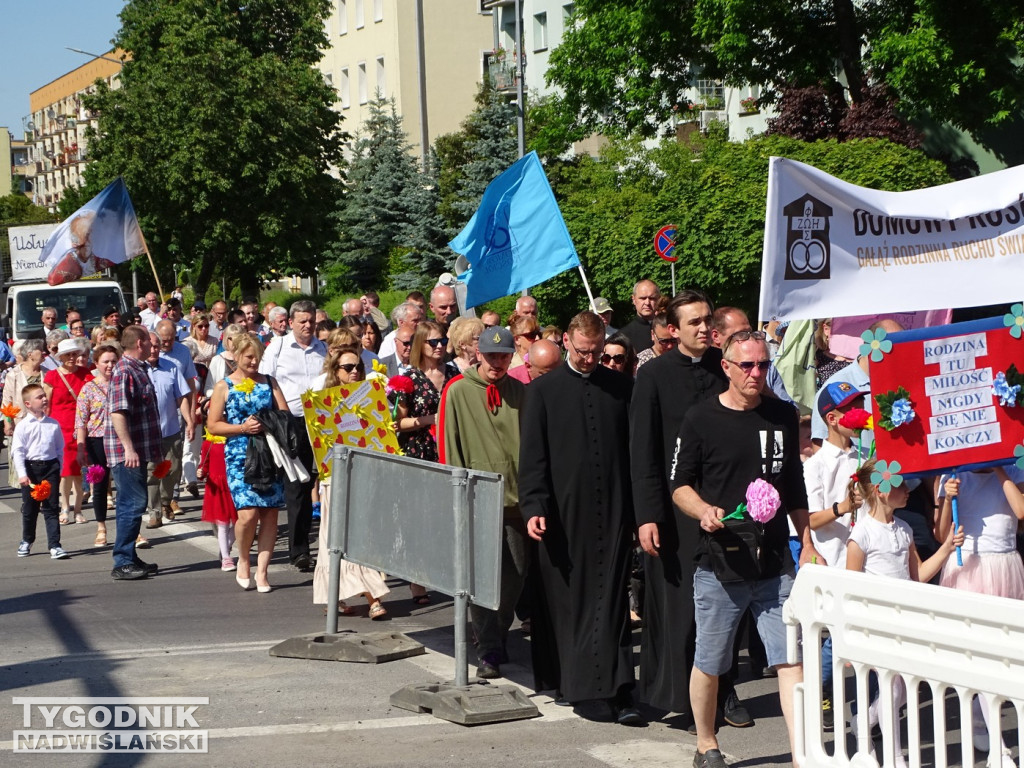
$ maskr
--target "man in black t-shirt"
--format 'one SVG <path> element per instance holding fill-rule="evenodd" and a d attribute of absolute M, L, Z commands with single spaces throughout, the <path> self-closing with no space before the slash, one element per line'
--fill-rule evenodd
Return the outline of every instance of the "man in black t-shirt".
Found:
<path fill-rule="evenodd" d="M 741 615 L 750 607 L 766 649 L 769 665 L 777 669 L 782 708 L 793 744 L 793 687 L 802 680 L 802 666 L 786 664 L 786 633 L 781 610 L 793 583 L 793 560 L 789 558 L 787 512 L 804 544 L 800 565 L 811 561 L 815 554 L 809 533 L 806 496 L 801 470 L 796 411 L 789 405 L 761 395 L 770 361 L 764 333 L 741 330 L 729 337 L 724 346 L 722 365 L 730 383 L 726 392 L 687 413 L 679 433 L 671 481 L 674 503 L 688 516 L 698 520 L 702 533 L 694 582 L 697 633 L 695 662 L 690 679 L 690 700 L 698 733 L 694 768 L 722 768 L 726 765 L 713 730 L 718 679 L 731 665 L 733 641 Z M 711 558 L 714 536 L 729 536 L 723 518 L 744 503 L 748 485 L 760 477 L 775 487 L 782 501 L 776 515 L 761 528 L 761 540 L 755 554 L 745 547 L 714 547 L 723 551 L 721 558 Z"/>

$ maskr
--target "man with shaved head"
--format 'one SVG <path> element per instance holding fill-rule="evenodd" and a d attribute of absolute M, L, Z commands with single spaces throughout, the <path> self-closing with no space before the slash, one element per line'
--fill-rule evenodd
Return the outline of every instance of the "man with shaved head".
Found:
<path fill-rule="evenodd" d="M 526 362 L 530 382 L 558 367 L 562 362 L 562 350 L 558 345 L 548 339 L 540 339 L 530 347 L 529 356 Z"/>
<path fill-rule="evenodd" d="M 638 316 L 620 330 L 632 341 L 635 351 L 638 353 L 651 347 L 653 343 L 651 336 L 651 322 L 655 315 L 657 304 L 661 297 L 659 289 L 653 281 L 644 279 L 636 283 L 632 293 L 632 300 Z"/>
<path fill-rule="evenodd" d="M 442 330 L 442 334 L 446 336 L 451 322 L 458 313 L 458 307 L 454 289 L 449 286 L 437 285 L 432 290 L 430 296 L 430 309 L 436 321 Z"/>

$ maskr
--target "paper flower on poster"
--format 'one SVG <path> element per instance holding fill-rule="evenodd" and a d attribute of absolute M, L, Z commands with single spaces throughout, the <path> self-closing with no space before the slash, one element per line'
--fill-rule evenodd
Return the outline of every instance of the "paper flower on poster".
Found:
<path fill-rule="evenodd" d="M 869 356 L 870 362 L 879 362 L 883 359 L 884 355 L 892 351 L 893 345 L 892 341 L 886 338 L 886 332 L 883 328 L 878 328 L 873 331 L 867 330 L 861 334 L 861 338 L 864 343 L 860 346 L 859 351 L 860 355 L 865 356 Z"/>
<path fill-rule="evenodd" d="M 1015 465 L 1020 469 L 1024 470 L 1024 444 L 1019 444 L 1014 447 L 1014 456 L 1016 460 Z"/>
<path fill-rule="evenodd" d="M 1005 326 L 1009 328 L 1010 335 L 1016 339 L 1020 339 L 1024 333 L 1024 304 L 1019 303 L 1012 306 L 1010 313 L 1004 315 L 1003 321 Z"/>
<path fill-rule="evenodd" d="M 879 492 L 888 493 L 893 489 L 902 485 L 904 478 L 899 473 L 901 466 L 899 462 L 895 460 L 888 463 L 884 460 L 879 460 L 871 474 L 870 482 L 878 487 Z"/>
<path fill-rule="evenodd" d="M 999 405 L 1005 407 L 1014 407 L 1020 404 L 1022 399 L 1022 385 L 1024 385 L 1024 376 L 1018 372 L 1015 364 L 1011 364 L 1006 371 L 997 373 L 992 386 L 993 395 L 999 398 Z"/>
<path fill-rule="evenodd" d="M 904 387 L 900 386 L 896 389 L 874 396 L 880 416 L 879 426 L 889 432 L 914 421 L 916 416 L 910 394 Z"/>

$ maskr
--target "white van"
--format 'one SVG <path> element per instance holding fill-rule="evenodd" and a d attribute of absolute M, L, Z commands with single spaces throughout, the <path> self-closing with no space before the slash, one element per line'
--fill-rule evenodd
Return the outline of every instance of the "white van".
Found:
<path fill-rule="evenodd" d="M 42 330 L 41 314 L 44 307 L 57 308 L 58 324 L 64 324 L 66 310 L 70 307 L 77 309 L 82 315 L 87 331 L 102 323 L 104 313 L 112 306 L 117 307 L 123 315 L 126 311 L 125 300 L 119 283 L 111 280 L 85 279 L 50 287 L 46 282 L 38 283 L 16 284 L 8 285 L 3 314 L 0 318 L 0 322 L 7 338 L 16 341 Z"/>

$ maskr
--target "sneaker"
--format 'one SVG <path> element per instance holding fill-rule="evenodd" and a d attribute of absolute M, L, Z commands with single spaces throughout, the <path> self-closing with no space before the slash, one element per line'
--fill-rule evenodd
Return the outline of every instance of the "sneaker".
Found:
<path fill-rule="evenodd" d="M 17 551 L 17 557 L 26 557 L 30 555 L 30 551 L 31 545 L 26 541 L 22 541 L 19 545 Z"/>
<path fill-rule="evenodd" d="M 236 570 L 236 564 L 232 557 L 222 558 L 221 565 L 221 570 L 224 572 L 228 572 Z"/>
<path fill-rule="evenodd" d="M 752 727 L 755 723 L 755 721 L 740 701 L 734 689 L 729 694 L 724 701 L 722 709 L 725 722 L 734 727 L 741 728 Z"/>
<path fill-rule="evenodd" d="M 826 731 L 832 731 L 834 728 L 834 712 L 832 706 L 831 698 L 823 697 L 822 702 L 822 719 L 823 729 Z"/>
<path fill-rule="evenodd" d="M 136 557 L 133 561 L 134 565 L 145 570 L 147 576 L 155 576 L 158 572 L 158 566 L 154 563 L 148 563 Z"/>
<path fill-rule="evenodd" d="M 148 520 L 146 524 L 146 529 L 153 529 L 161 527 L 162 521 L 159 516 L 151 515 Z"/>
<path fill-rule="evenodd" d="M 693 768 L 729 768 L 720 749 L 710 749 L 703 753 L 695 752 L 693 763 Z"/>
<path fill-rule="evenodd" d="M 68 559 L 72 556 L 63 549 L 64 548 L 58 546 L 50 549 L 50 553 L 51 559 L 55 560 L 59 560 Z"/>
<path fill-rule="evenodd" d="M 134 563 L 127 565 L 113 568 L 111 575 L 114 580 L 138 580 L 147 578 L 148 576 L 146 569 Z"/>
<path fill-rule="evenodd" d="M 191 495 L 193 499 L 199 499 L 200 497 L 198 486 L 197 482 L 191 482 L 186 485 L 186 491 Z"/>
<path fill-rule="evenodd" d="M 480 660 L 476 674 L 477 677 L 483 679 L 495 679 L 501 677 L 500 666 L 492 657 L 486 656 Z"/>
<path fill-rule="evenodd" d="M 177 512 L 181 510 L 176 510 L 177 504 L 173 502 L 170 504 L 161 505 L 161 514 L 163 518 L 169 521 L 173 521 Z"/>

